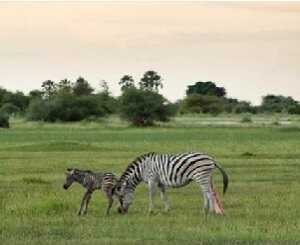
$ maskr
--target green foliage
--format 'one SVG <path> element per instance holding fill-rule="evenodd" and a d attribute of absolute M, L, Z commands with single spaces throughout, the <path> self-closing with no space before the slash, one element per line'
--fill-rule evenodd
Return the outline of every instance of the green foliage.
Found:
<path fill-rule="evenodd" d="M 119 106 L 118 104 L 118 100 L 109 94 L 110 93 L 105 92 L 101 92 L 95 95 L 96 99 L 97 98 L 99 105 L 103 110 L 105 114 L 110 114 L 117 113 L 118 111 Z"/>
<path fill-rule="evenodd" d="M 225 88 L 221 87 L 217 87 L 216 84 L 210 81 L 206 82 L 202 82 L 200 81 L 198 82 L 197 82 L 193 85 L 188 86 L 188 88 L 186 92 L 187 95 L 197 94 L 204 95 L 215 96 L 219 97 L 223 97 L 226 95 L 226 91 Z"/>
<path fill-rule="evenodd" d="M 31 94 L 31 101 L 27 111 L 27 118 L 30 120 L 36 120 L 53 122 L 60 121 L 79 121 L 85 119 L 93 118 L 95 119 L 116 112 L 117 108 L 117 100 L 110 95 L 108 85 L 104 82 L 102 86 L 104 90 L 101 92 L 96 94 L 92 94 L 93 89 L 86 80 L 80 77 L 73 85 L 68 79 L 61 80 L 58 84 L 46 83 L 50 86 L 55 87 L 55 92 L 51 93 L 51 95 L 40 97 L 38 90 Z"/>
<path fill-rule="evenodd" d="M 73 86 L 73 91 L 74 95 L 81 96 L 91 95 L 94 90 L 90 85 L 84 78 L 80 77 L 76 80 L 76 81 Z"/>
<path fill-rule="evenodd" d="M 225 98 L 226 92 L 223 87 L 217 87 L 214 83 L 210 82 L 198 82 L 193 85 L 189 86 L 186 92 L 187 96 L 181 103 L 180 109 L 180 113 L 211 113 L 209 114 L 217 115 L 223 112 L 232 113 L 256 113 L 257 109 L 251 106 L 250 102 L 240 101 L 236 99 L 230 98 Z"/>
<path fill-rule="evenodd" d="M 10 115 L 18 113 L 20 110 L 20 108 L 15 105 L 11 103 L 6 103 L 2 105 L 0 109 L 0 113 L 4 113 L 5 114 Z"/>
<path fill-rule="evenodd" d="M 291 114 L 300 114 L 300 106 L 299 101 L 297 105 L 296 104 L 294 105 L 290 105 L 288 108 L 288 113 Z"/>
<path fill-rule="evenodd" d="M 182 113 L 210 113 L 216 115 L 222 112 L 223 110 L 223 101 L 221 98 L 214 96 L 196 94 L 192 94 L 188 96 L 181 102 L 181 106 L 180 111 Z"/>
<path fill-rule="evenodd" d="M 260 110 L 261 112 L 284 113 L 291 113 L 296 114 L 300 111 L 299 106 L 300 108 L 299 102 L 295 101 L 292 97 L 287 97 L 280 95 L 268 95 L 263 97 L 262 105 L 260 106 Z"/>
<path fill-rule="evenodd" d="M 43 96 L 44 92 L 40 90 L 36 89 L 35 90 L 31 90 L 29 93 L 29 100 L 36 99 L 41 99 Z"/>
<path fill-rule="evenodd" d="M 37 121 L 46 121 L 49 113 L 49 101 L 44 100 L 41 98 L 35 98 L 31 100 L 27 110 L 26 116 L 28 120 Z"/>
<path fill-rule="evenodd" d="M 168 103 L 166 99 L 161 95 L 155 92 L 149 90 L 145 90 L 134 88 L 129 88 L 124 91 L 120 98 L 120 112 L 122 117 L 130 122 L 134 125 L 139 126 L 149 126 L 154 124 L 154 121 L 167 121 L 174 113 Z"/>
<path fill-rule="evenodd" d="M 143 76 L 140 81 L 139 86 L 140 84 L 140 89 L 148 90 L 151 91 L 158 92 L 159 88 L 162 88 L 162 80 L 161 76 L 155 71 L 151 70 L 146 72 L 145 72 Z"/>
<path fill-rule="evenodd" d="M 50 80 L 47 80 L 43 82 L 41 87 L 42 87 L 43 96 L 47 99 L 48 99 L 56 93 L 56 85 L 54 81 Z"/>
<path fill-rule="evenodd" d="M 125 75 L 120 79 L 119 84 L 121 87 L 121 89 L 122 91 L 128 88 L 131 88 L 135 86 L 134 84 L 134 80 L 132 76 L 128 75 Z"/>
<path fill-rule="evenodd" d="M 251 106 L 249 102 L 241 101 L 239 101 L 234 108 L 234 112 L 239 114 L 242 113 L 255 113 L 255 109 Z"/>
<path fill-rule="evenodd" d="M 57 93 L 65 95 L 63 94 L 71 94 L 72 92 L 72 85 L 71 81 L 67 79 L 64 79 L 62 80 L 56 85 L 57 89 Z"/>
<path fill-rule="evenodd" d="M 50 100 L 33 100 L 29 107 L 28 114 L 28 118 L 32 120 L 40 120 L 53 122 L 58 121 L 79 121 L 92 116 L 96 117 L 100 117 L 104 116 L 107 112 L 105 110 L 101 100 L 98 96 L 80 96 L 80 97 L 72 95 L 58 95 Z"/>
<path fill-rule="evenodd" d="M 0 112 L 0 128 L 8 128 L 10 127 L 9 122 L 9 117 L 6 113 Z"/>
<path fill-rule="evenodd" d="M 250 114 L 247 114 L 243 116 L 241 120 L 242 123 L 252 123 L 252 119 Z"/>
<path fill-rule="evenodd" d="M 18 111 L 23 112 L 25 111 L 29 103 L 29 98 L 26 96 L 25 96 L 23 92 L 18 91 L 14 93 L 1 88 L 0 89 L 0 107 L 1 107 L 5 104 L 10 104 L 18 108 Z"/>

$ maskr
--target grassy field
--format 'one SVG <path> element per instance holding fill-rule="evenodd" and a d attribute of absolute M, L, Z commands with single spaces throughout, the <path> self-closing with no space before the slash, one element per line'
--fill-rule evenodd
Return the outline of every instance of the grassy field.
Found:
<path fill-rule="evenodd" d="M 0 130 L 0 221 L 0 244 L 6 245 L 15 244 L 87 244 L 91 245 L 96 244 L 300 244 L 300 123 L 299 118 L 284 119 L 276 118 L 254 119 L 254 123 L 242 124 L 239 118 L 230 118 L 226 120 L 218 117 L 200 120 L 196 118 L 178 118 L 170 123 L 154 128 L 140 129 L 129 127 L 116 120 L 97 123 L 51 124 L 14 121 L 10 130 Z M 221 197 L 226 213 L 223 217 L 210 215 L 205 219 L 202 207 L 202 196 L 197 186 L 193 183 L 183 188 L 168 190 L 172 208 L 169 213 L 163 213 L 163 206 L 158 196 L 156 202 L 156 212 L 153 216 L 147 213 L 148 202 L 146 185 L 142 184 L 137 189 L 134 202 L 127 215 L 118 215 L 115 204 L 110 217 L 105 217 L 106 199 L 102 193 L 95 193 L 91 201 L 88 215 L 80 218 L 76 214 L 84 190 L 78 185 L 74 185 L 67 191 L 63 190 L 64 172 L 67 167 L 75 167 L 94 170 L 111 170 L 120 175 L 131 160 L 141 154 L 149 151 L 166 152 L 201 151 L 209 153 L 225 168 L 230 178 L 228 194 Z M 221 191 L 222 186 L 220 173 L 215 171 L 214 178 L 217 188 Z"/>

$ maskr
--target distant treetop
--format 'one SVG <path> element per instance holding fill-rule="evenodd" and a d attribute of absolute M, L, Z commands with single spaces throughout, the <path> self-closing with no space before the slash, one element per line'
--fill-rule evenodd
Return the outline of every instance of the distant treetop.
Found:
<path fill-rule="evenodd" d="M 142 78 L 141 79 L 139 84 L 141 89 L 157 92 L 158 92 L 159 88 L 162 88 L 162 78 L 156 71 L 150 70 L 146 72 L 145 72 Z"/>
<path fill-rule="evenodd" d="M 204 82 L 198 81 L 200 82 L 197 82 L 193 85 L 188 86 L 186 93 L 188 95 L 194 94 L 209 95 L 220 97 L 225 97 L 226 93 L 226 91 L 224 87 L 217 87 L 212 81 Z"/>

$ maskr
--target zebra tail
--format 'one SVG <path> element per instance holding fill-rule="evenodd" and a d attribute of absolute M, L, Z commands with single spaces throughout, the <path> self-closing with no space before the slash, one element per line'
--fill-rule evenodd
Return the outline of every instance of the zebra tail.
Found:
<path fill-rule="evenodd" d="M 227 174 L 223 168 L 219 165 L 216 163 L 215 164 L 215 165 L 220 171 L 222 175 L 223 179 L 223 194 L 225 194 L 228 187 L 228 185 L 229 179 Z"/>

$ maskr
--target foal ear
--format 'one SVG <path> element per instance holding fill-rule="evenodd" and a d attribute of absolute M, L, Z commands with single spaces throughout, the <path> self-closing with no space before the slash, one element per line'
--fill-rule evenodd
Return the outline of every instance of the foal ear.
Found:
<path fill-rule="evenodd" d="M 74 171 L 77 171 L 73 168 L 67 168 L 67 170 L 66 174 L 71 175 L 77 172 Z"/>
<path fill-rule="evenodd" d="M 76 168 L 74 169 L 73 170 L 74 175 L 75 174 L 79 174 L 80 172 L 80 170 Z"/>

